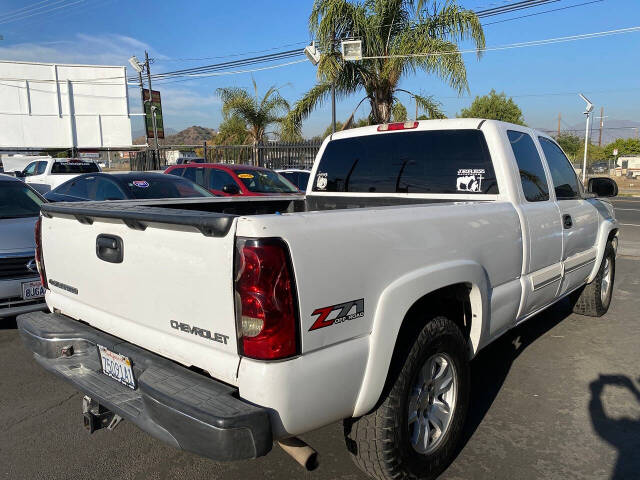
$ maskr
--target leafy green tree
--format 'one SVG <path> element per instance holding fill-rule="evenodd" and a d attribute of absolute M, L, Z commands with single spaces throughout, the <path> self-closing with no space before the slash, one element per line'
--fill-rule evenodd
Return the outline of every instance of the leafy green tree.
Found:
<path fill-rule="evenodd" d="M 248 134 L 245 121 L 237 115 L 229 115 L 220 123 L 217 135 L 212 139 L 212 143 L 216 145 L 239 145 L 246 144 L 249 139 L 249 134 Z"/>
<path fill-rule="evenodd" d="M 640 139 L 634 138 L 629 138 L 625 139 L 619 138 L 613 142 L 606 145 L 604 149 L 607 156 L 613 156 L 613 150 L 618 148 L 618 156 L 635 155 L 640 155 Z"/>
<path fill-rule="evenodd" d="M 392 120 L 395 122 L 406 122 L 408 118 L 407 110 L 401 102 L 395 102 L 392 107 Z"/>
<path fill-rule="evenodd" d="M 493 88 L 488 95 L 481 96 L 477 96 L 468 109 L 463 109 L 458 117 L 465 118 L 483 118 L 503 121 L 520 125 L 524 125 L 524 120 L 522 112 L 519 106 L 515 103 L 511 97 L 508 98 L 504 92 L 497 94 Z"/>
<path fill-rule="evenodd" d="M 583 148 L 584 144 L 584 140 L 578 136 L 570 133 L 561 133 L 555 137 L 556 140 L 560 146 L 572 161 L 576 159 L 577 153 Z"/>
<path fill-rule="evenodd" d="M 335 83 L 337 96 L 342 98 L 362 92 L 370 105 L 372 123 L 387 123 L 391 118 L 399 83 L 404 76 L 421 72 L 436 76 L 460 93 L 469 91 L 465 64 L 458 48 L 459 42 L 471 40 L 479 52 L 485 45 L 483 29 L 475 13 L 458 5 L 456 0 L 441 2 L 437 0 L 364 0 L 357 2 L 346 0 L 315 0 L 309 20 L 309 28 L 322 53 L 318 67 L 318 82 L 297 102 L 287 118 L 290 128 L 300 128 L 301 121 L 330 96 L 332 84 Z M 363 59 L 359 61 L 343 61 L 332 40 L 334 36 L 338 38 L 362 38 Z M 410 93 L 430 118 L 443 118 L 439 103 L 431 97 Z"/>
<path fill-rule="evenodd" d="M 266 129 L 273 125 L 280 129 L 284 116 L 289 110 L 289 103 L 280 95 L 278 87 L 271 86 L 261 98 L 259 94 L 256 82 L 253 78 L 254 95 L 250 94 L 246 89 L 234 87 L 230 88 L 220 88 L 216 90 L 223 103 L 222 111 L 225 119 L 235 116 L 243 122 L 248 136 L 254 147 L 254 159 L 258 158 L 257 146 L 263 143 L 268 133 Z"/>
<path fill-rule="evenodd" d="M 600 147 L 597 145 L 590 143 L 588 147 L 587 156 L 587 165 L 597 162 L 606 161 L 608 157 L 605 152 L 605 147 Z M 584 144 L 583 141 L 574 158 L 571 160 L 580 163 L 583 161 L 584 155 Z"/>

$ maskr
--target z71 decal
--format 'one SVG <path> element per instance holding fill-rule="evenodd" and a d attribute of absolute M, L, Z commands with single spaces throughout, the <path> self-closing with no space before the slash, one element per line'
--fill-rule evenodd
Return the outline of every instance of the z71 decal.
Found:
<path fill-rule="evenodd" d="M 363 317 L 364 315 L 364 299 L 358 299 L 326 307 L 319 308 L 313 311 L 312 316 L 318 315 L 318 317 L 308 331 L 311 331 L 358 318 Z M 332 313 L 337 311 L 338 313 L 334 318 L 329 318 Z M 355 312 L 351 313 L 355 309 Z"/>

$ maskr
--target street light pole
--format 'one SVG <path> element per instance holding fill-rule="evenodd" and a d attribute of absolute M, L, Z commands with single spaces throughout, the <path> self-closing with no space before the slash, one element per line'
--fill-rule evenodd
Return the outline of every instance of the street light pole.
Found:
<path fill-rule="evenodd" d="M 153 128 L 155 148 L 155 155 L 158 168 L 160 163 L 159 152 L 159 148 L 157 130 L 156 118 L 155 113 L 155 109 L 152 105 L 152 87 L 150 69 L 150 65 L 148 53 L 145 49 L 145 64 L 147 73 L 147 77 L 149 89 L 149 97 L 148 102 L 149 102 Z"/>
<path fill-rule="evenodd" d="M 142 104 L 142 112 L 145 113 L 145 106 L 144 89 L 142 73 L 141 69 L 139 72 L 138 70 L 140 92 Z M 149 140 L 148 131 L 145 123 L 145 132 L 146 144 L 149 145 Z"/>
<path fill-rule="evenodd" d="M 582 94 L 580 92 L 579 96 L 586 102 L 586 110 L 584 113 L 586 116 L 585 142 L 584 151 L 583 163 L 582 176 L 582 181 L 584 185 L 586 178 L 587 158 L 588 150 L 589 135 L 590 115 L 594 107 L 592 103 Z"/>

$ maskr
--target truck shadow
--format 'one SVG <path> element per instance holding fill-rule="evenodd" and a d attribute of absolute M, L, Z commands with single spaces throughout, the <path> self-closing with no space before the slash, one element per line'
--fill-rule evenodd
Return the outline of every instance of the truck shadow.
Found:
<path fill-rule="evenodd" d="M 640 465 L 640 416 L 633 418 L 626 416 L 613 417 L 606 414 L 603 396 L 605 386 L 614 387 L 618 389 L 625 389 L 633 395 L 640 406 L 640 391 L 629 377 L 622 375 L 601 375 L 589 384 L 591 396 L 589 404 L 589 410 L 593 427 L 596 433 L 609 444 L 617 449 L 618 453 L 616 464 L 610 478 L 614 480 L 637 478 Z M 618 410 L 619 403 L 608 403 L 607 411 Z"/>
<path fill-rule="evenodd" d="M 0 318 L 0 330 L 4 330 L 17 329 L 16 316 L 11 316 L 13 317 L 8 317 Z"/>
<path fill-rule="evenodd" d="M 462 440 L 459 445 L 458 453 L 462 450 L 478 428 L 497 396 L 514 362 L 527 347 L 573 313 L 569 301 L 565 299 L 544 311 L 508 332 L 481 351 L 471 363 L 471 403 L 466 422 Z"/>

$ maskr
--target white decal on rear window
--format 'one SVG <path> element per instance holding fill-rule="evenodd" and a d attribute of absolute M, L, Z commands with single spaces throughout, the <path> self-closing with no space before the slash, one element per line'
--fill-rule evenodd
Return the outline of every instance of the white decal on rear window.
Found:
<path fill-rule="evenodd" d="M 457 172 L 457 183 L 456 187 L 458 191 L 481 192 L 482 179 L 484 179 L 485 169 L 459 169 Z"/>
<path fill-rule="evenodd" d="M 328 180 L 327 173 L 318 173 L 317 176 L 316 183 L 316 187 L 320 190 L 326 190 L 328 182 Z"/>

